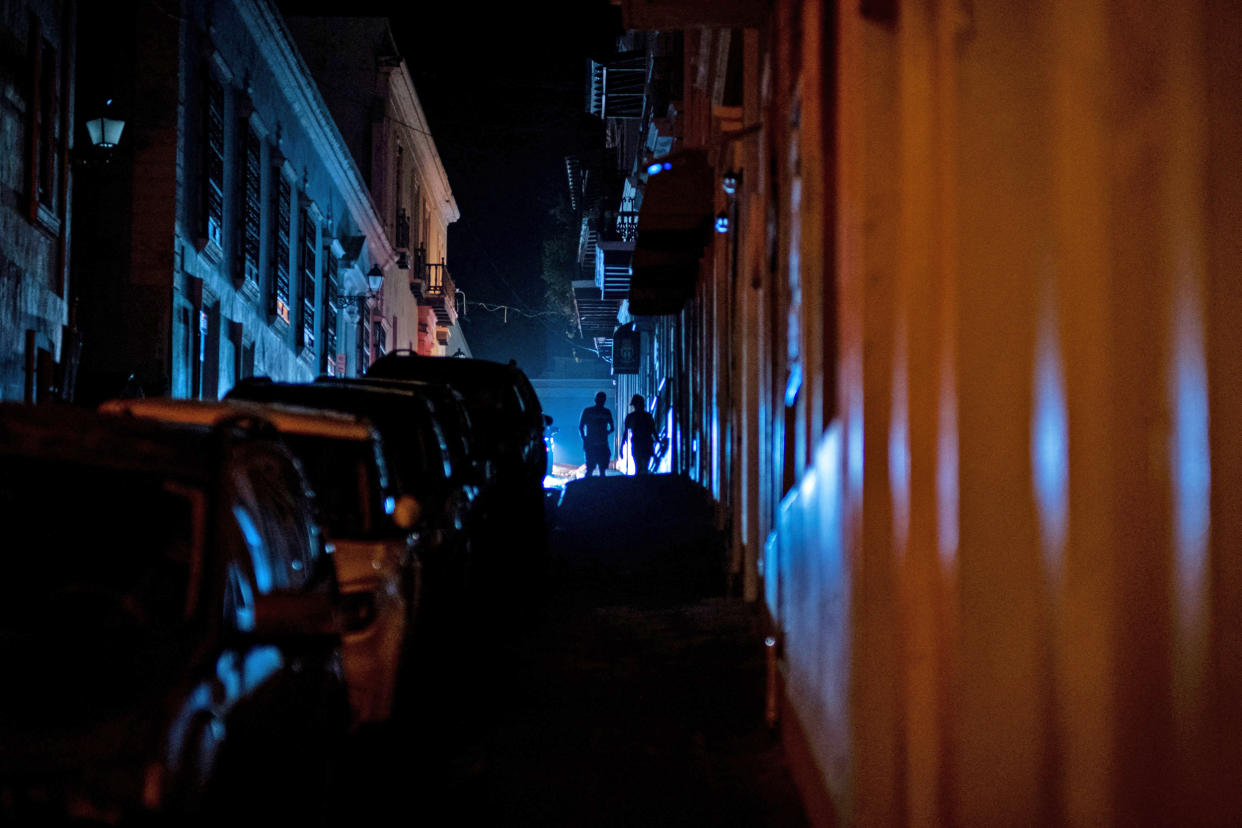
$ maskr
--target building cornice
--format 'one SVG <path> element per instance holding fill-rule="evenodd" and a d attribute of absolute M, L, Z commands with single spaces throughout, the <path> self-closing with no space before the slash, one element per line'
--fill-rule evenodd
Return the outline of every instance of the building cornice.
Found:
<path fill-rule="evenodd" d="M 319 154 L 330 181 L 341 194 L 354 221 L 367 239 L 373 258 L 384 267 L 395 261 L 395 252 L 385 231 L 363 177 L 284 22 L 270 0 L 235 0 L 239 14 L 255 39 L 258 50 L 271 71 L 277 87 L 285 91 L 295 116 L 314 146 L 325 148 Z"/>

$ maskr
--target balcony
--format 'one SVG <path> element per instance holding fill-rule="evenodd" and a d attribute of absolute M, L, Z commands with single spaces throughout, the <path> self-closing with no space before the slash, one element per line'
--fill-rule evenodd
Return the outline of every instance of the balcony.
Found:
<path fill-rule="evenodd" d="M 617 315 L 620 309 L 620 298 L 605 298 L 593 280 L 574 280 L 574 291 L 579 326 L 583 336 L 589 338 L 602 337 L 610 339 L 617 324 Z"/>
<path fill-rule="evenodd" d="M 602 241 L 597 244 L 595 260 L 594 284 L 600 291 L 601 299 L 620 300 L 628 297 L 632 273 L 633 241 Z"/>
<path fill-rule="evenodd" d="M 615 57 L 606 63 L 591 60 L 588 71 L 587 111 L 602 119 L 616 118 L 627 119 L 640 119 L 643 112 L 645 86 L 647 81 L 647 56 L 643 53 L 626 53 Z"/>
<path fill-rule="evenodd" d="M 456 324 L 457 314 L 455 301 L 456 289 L 443 258 L 439 263 L 427 263 L 425 249 L 421 244 L 416 255 L 410 278 L 410 289 L 419 304 L 431 307 L 440 325 L 449 326 Z"/>

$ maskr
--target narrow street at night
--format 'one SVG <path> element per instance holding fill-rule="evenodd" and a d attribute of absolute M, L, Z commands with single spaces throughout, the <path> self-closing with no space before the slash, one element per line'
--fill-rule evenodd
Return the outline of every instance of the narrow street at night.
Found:
<path fill-rule="evenodd" d="M 574 480 L 568 486 L 553 530 L 551 561 L 543 595 L 532 598 L 527 612 L 479 626 L 472 643 L 455 652 L 454 669 L 422 678 L 419 713 L 403 724 L 359 739 L 342 787 L 347 822 L 360 825 L 721 826 L 801 826 L 807 824 L 777 734 L 764 723 L 764 650 L 755 606 L 726 595 L 724 543 L 713 527 L 710 501 L 694 484 L 673 475 Z"/>
<path fill-rule="evenodd" d="M 1114 0 L 547 0 L 540 4 L 396 3 L 378 0 L 0 0 L 0 658 L 0 825 L 645 828 L 843 828 L 847 826 L 1242 826 L 1242 2 Z"/>

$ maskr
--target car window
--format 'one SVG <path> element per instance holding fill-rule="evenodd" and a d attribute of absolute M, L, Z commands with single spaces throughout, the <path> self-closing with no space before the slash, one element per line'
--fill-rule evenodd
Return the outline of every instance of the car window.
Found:
<path fill-rule="evenodd" d="M 286 434 L 285 440 L 300 462 L 316 497 L 317 511 L 321 524 L 329 534 L 339 537 L 367 537 L 379 531 L 384 524 L 384 484 L 376 459 L 376 447 L 371 440 L 340 439 L 304 434 Z"/>
<path fill-rule="evenodd" d="M 64 609 L 62 602 L 76 603 L 70 596 L 90 596 L 76 604 L 91 607 L 118 619 L 123 615 L 151 629 L 172 625 L 193 612 L 198 589 L 193 579 L 201 573 L 205 530 L 205 496 L 200 488 L 177 485 L 160 475 L 77 462 L 6 458 L 0 463 L 0 518 L 6 528 L 5 549 L 22 553 L 5 556 L 5 578 L 0 581 L 0 613 L 5 627 L 22 626 Z"/>

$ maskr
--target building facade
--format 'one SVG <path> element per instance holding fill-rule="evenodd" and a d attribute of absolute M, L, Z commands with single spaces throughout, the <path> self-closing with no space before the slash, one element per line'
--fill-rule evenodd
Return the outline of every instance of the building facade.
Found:
<path fill-rule="evenodd" d="M 775 690 L 768 703 L 815 824 L 1236 824 L 1242 817 L 1242 588 L 1242 509 L 1242 376 L 1240 262 L 1242 94 L 1236 80 L 1242 20 L 1226 3 L 942 3 L 776 0 L 772 4 L 622 1 L 627 28 L 682 37 L 668 153 L 642 186 L 628 310 L 658 310 L 672 336 L 680 470 L 714 492 L 733 540 L 735 583 L 768 617 Z M 675 235 L 705 217 L 723 223 L 707 243 Z M 684 222 L 674 214 L 689 204 L 700 218 Z M 696 260 L 692 280 L 672 265 Z"/>
<path fill-rule="evenodd" d="M 84 229 L 74 242 L 81 256 L 76 273 L 83 342 L 79 387 L 84 401 L 127 392 L 216 399 L 241 378 L 255 373 L 293 382 L 320 374 L 358 373 L 374 343 L 356 336 L 371 321 L 358 307 L 371 301 L 367 275 L 391 277 L 398 259 L 363 177 L 279 14 L 268 0 L 177 4 L 177 13 L 148 3 L 88 4 L 80 14 L 83 51 L 118 50 L 107 73 L 81 66 L 80 84 L 94 96 L 108 95 L 127 122 L 125 136 L 108 162 L 84 178 L 74 205 Z"/>
<path fill-rule="evenodd" d="M 62 0 L 20 0 L 0 5 L 0 36 L 5 43 L 0 68 L 0 146 L 5 147 L 0 169 L 0 303 L 0 401 L 45 401 L 63 398 L 64 385 L 73 380 L 77 340 L 70 326 L 69 297 L 72 192 L 75 126 L 74 68 L 75 64 L 75 3 Z"/>
<path fill-rule="evenodd" d="M 682 37 L 680 31 L 628 31 L 618 39 L 615 54 L 590 61 L 588 70 L 587 111 L 602 121 L 605 147 L 599 156 L 567 160 L 572 203 L 580 205 L 579 278 L 573 283 L 580 332 L 611 367 L 622 419 L 634 394 L 641 394 L 659 429 L 653 472 L 684 470 L 690 461 L 687 453 L 701 448 L 683 437 L 692 433 L 688 404 L 690 372 L 678 361 L 687 353 L 683 339 L 691 330 L 679 315 L 644 307 L 641 295 L 636 306 L 631 300 L 639 214 L 650 177 L 665 171 L 663 165 L 675 147 L 681 101 Z M 676 280 L 684 294 L 671 300 L 679 311 L 698 274 L 698 260 L 709 238 L 705 215 L 694 218 L 688 233 L 702 240 L 691 247 L 688 260 L 669 259 L 666 265 L 682 273 Z M 634 472 L 622 434 L 618 434 L 615 454 L 619 470 Z"/>
<path fill-rule="evenodd" d="M 404 348 L 426 355 L 472 356 L 457 319 L 462 303 L 447 266 L 447 226 L 461 217 L 405 60 L 401 57 L 386 18 L 290 17 L 289 25 L 351 150 L 364 171 L 373 201 L 396 252 L 394 278 L 385 284 L 381 299 L 371 306 L 387 348 Z"/>

